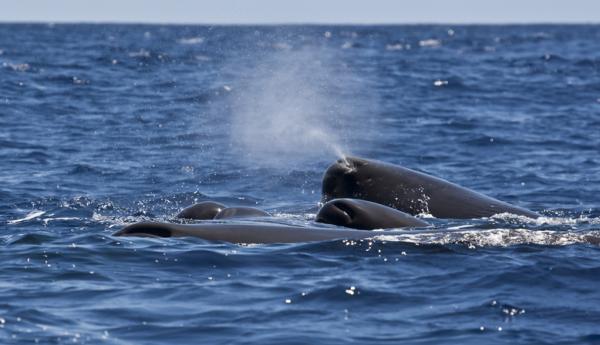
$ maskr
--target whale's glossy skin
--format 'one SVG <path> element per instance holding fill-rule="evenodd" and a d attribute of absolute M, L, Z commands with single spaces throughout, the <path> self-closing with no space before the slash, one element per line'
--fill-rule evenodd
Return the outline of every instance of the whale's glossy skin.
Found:
<path fill-rule="evenodd" d="M 264 222 L 246 222 L 240 221 L 224 223 L 210 222 L 204 222 L 196 224 L 182 224 L 155 222 L 141 222 L 130 225 L 115 233 L 114 236 L 159 237 L 198 237 L 206 240 L 221 241 L 236 243 L 290 243 L 320 241 L 339 239 L 362 239 L 385 233 L 363 231 L 372 229 L 428 226 L 429 224 L 402 212 L 385 206 L 362 200 L 348 199 L 338 199 L 331 201 L 323 206 L 316 218 L 317 222 L 343 226 L 350 229 L 329 229 L 325 228 L 293 226 Z M 224 219 L 270 217 L 267 212 L 255 208 L 243 207 L 223 208 L 222 204 L 211 202 L 204 202 L 185 209 L 182 213 L 193 219 L 206 219 L 216 211 L 220 209 L 211 219 Z"/>
<path fill-rule="evenodd" d="M 322 201 L 324 202 L 337 198 L 353 198 L 362 199 L 382 204 L 413 215 L 428 213 L 438 218 L 459 219 L 465 219 L 487 217 L 501 213 L 510 213 L 535 218 L 541 215 L 529 210 L 509 204 L 436 177 L 399 166 L 378 161 L 352 157 L 339 160 L 328 168 L 323 178 L 322 191 Z"/>
<path fill-rule="evenodd" d="M 212 201 L 205 201 L 193 205 L 186 208 L 176 215 L 177 218 L 193 219 L 200 220 L 208 220 L 212 219 L 224 209 L 227 207 L 220 203 Z"/>
<path fill-rule="evenodd" d="M 228 207 L 220 203 L 212 201 L 205 201 L 193 205 L 182 210 L 176 217 L 179 218 L 201 220 L 224 219 L 243 218 L 266 217 L 272 216 L 269 213 L 259 209 L 250 207 Z"/>
<path fill-rule="evenodd" d="M 428 227 L 430 224 L 413 216 L 390 207 L 365 200 L 343 198 L 329 201 L 323 205 L 317 214 L 315 221 L 325 223 L 357 229 L 367 230 L 392 228 L 415 227 Z"/>
<path fill-rule="evenodd" d="M 182 224 L 151 222 L 140 222 L 128 226 L 112 235 L 117 236 L 158 237 L 196 237 L 206 240 L 236 243 L 254 243 L 258 244 L 277 243 L 291 243 L 321 241 L 340 239 L 360 239 L 372 237 L 382 234 L 394 234 L 394 232 L 381 232 L 347 229 L 329 229 L 325 228 L 292 226 L 270 223 L 247 222 L 225 223 L 206 222 L 199 224 Z"/>
<path fill-rule="evenodd" d="M 248 218 L 265 217 L 270 217 L 271 215 L 267 212 L 256 208 L 248 207 L 229 207 L 220 211 L 213 219 L 217 220 L 220 219 Z"/>

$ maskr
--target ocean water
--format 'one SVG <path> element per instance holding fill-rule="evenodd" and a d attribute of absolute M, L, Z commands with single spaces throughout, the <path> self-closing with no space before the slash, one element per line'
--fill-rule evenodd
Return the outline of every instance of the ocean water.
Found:
<path fill-rule="evenodd" d="M 0 343 L 4 344 L 59 343 L 154 344 L 240 343 L 281 344 L 397 343 L 418 344 L 598 344 L 600 335 L 600 26 L 256 26 L 26 25 L 1 24 L 0 35 Z M 178 210 L 204 199 L 268 210 L 284 224 L 310 224 L 319 206 L 322 172 L 343 153 L 395 163 L 432 174 L 543 214 L 537 221 L 507 215 L 460 221 L 428 218 L 434 228 L 401 236 L 380 236 L 370 240 L 266 245 L 239 245 L 188 238 L 154 239 L 111 237 L 123 225 L 142 220 L 172 221 Z"/>

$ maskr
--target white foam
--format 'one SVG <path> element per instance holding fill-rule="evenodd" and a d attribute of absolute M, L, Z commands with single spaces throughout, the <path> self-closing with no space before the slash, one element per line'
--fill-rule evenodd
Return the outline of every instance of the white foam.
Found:
<path fill-rule="evenodd" d="M 532 218 L 524 216 L 517 215 L 509 213 L 501 213 L 493 216 L 489 219 L 495 220 L 508 221 L 516 221 L 520 223 L 525 223 L 539 226 L 543 226 L 550 225 L 550 226 L 567 225 L 594 224 L 600 224 L 600 218 L 589 217 L 582 214 L 578 217 L 559 217 L 543 216 L 536 218 Z"/>
<path fill-rule="evenodd" d="M 92 215 L 92 219 L 97 222 L 107 224 L 109 225 L 109 228 L 120 226 L 125 226 L 132 223 L 148 220 L 148 218 L 144 217 L 136 217 L 128 216 L 130 217 L 114 216 L 107 216 L 94 212 Z"/>
<path fill-rule="evenodd" d="M 46 225 L 50 222 L 55 221 L 60 221 L 77 220 L 81 220 L 81 218 L 75 217 L 48 217 L 41 220 L 45 223 L 43 224 Z"/>
<path fill-rule="evenodd" d="M 140 49 L 139 51 L 135 52 L 130 52 L 128 55 L 131 57 L 140 57 L 147 58 L 151 56 L 150 52 L 144 49 Z"/>
<path fill-rule="evenodd" d="M 200 44 L 204 42 L 204 38 L 202 37 L 192 37 L 188 38 L 182 38 L 176 41 L 180 44 L 191 45 L 193 45 Z"/>
<path fill-rule="evenodd" d="M 20 72 L 24 72 L 30 69 L 30 65 L 26 63 L 15 64 L 3 62 L 3 66 L 10 68 L 14 71 Z"/>
<path fill-rule="evenodd" d="M 34 219 L 43 215 L 47 212 L 39 210 L 34 210 L 26 215 L 25 217 L 18 219 L 8 221 L 7 223 L 11 225 L 16 224 L 30 220 Z"/>
<path fill-rule="evenodd" d="M 466 225 L 462 225 L 450 227 L 449 226 L 448 230 L 457 230 L 461 229 L 474 227 L 476 225 L 472 225 L 468 224 Z"/>
<path fill-rule="evenodd" d="M 419 41 L 419 46 L 424 47 L 437 47 L 441 45 L 441 41 L 436 39 L 425 39 L 427 40 L 423 40 Z"/>
<path fill-rule="evenodd" d="M 391 51 L 393 51 L 404 50 L 404 46 L 402 44 L 398 43 L 396 44 L 387 44 L 386 46 L 386 50 Z"/>
<path fill-rule="evenodd" d="M 378 240 L 392 242 L 405 242 L 419 244 L 439 244 L 443 245 L 454 244 L 465 244 L 472 248 L 477 247 L 503 247 L 515 245 L 526 244 L 561 246 L 580 243 L 595 244 L 600 244 L 600 230 L 581 231 L 532 230 L 523 228 L 517 229 L 500 229 L 473 230 L 463 231 L 453 231 L 445 229 L 441 229 L 428 232 L 421 231 L 417 232 L 405 231 L 407 233 L 391 235 L 380 235 L 373 237 Z"/>
<path fill-rule="evenodd" d="M 285 220 L 295 220 L 306 221 L 314 219 L 316 216 L 316 214 L 312 213 L 299 214 L 295 214 L 280 212 L 272 214 L 274 217 L 281 218 Z"/>

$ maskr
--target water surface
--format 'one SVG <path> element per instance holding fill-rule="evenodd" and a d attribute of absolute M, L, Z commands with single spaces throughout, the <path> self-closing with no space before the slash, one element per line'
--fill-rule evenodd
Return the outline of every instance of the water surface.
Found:
<path fill-rule="evenodd" d="M 1 25 L 0 35 L 0 340 L 10 344 L 53 343 L 163 344 L 168 343 L 371 343 L 460 344 L 529 343 L 543 344 L 600 343 L 600 299 L 600 207 L 600 26 L 271 26 L 267 27 L 96 25 Z M 321 176 L 338 151 L 386 161 L 427 172 L 545 215 L 537 221 L 508 216 L 461 221 L 429 219 L 436 226 L 426 232 L 354 242 L 342 240 L 316 243 L 242 246 L 191 239 L 147 239 L 110 237 L 125 224 L 143 220 L 171 220 L 180 209 L 203 200 L 267 209 L 284 223 L 309 225 L 319 205 Z"/>

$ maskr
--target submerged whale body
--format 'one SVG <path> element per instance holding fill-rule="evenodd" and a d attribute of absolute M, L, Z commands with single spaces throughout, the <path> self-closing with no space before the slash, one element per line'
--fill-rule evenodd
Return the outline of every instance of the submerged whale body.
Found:
<path fill-rule="evenodd" d="M 315 221 L 317 222 L 364 230 L 411 227 L 422 227 L 429 226 L 428 223 L 410 215 L 387 206 L 364 200 L 344 198 L 332 200 L 323 205 L 317 215 Z M 272 217 L 268 212 L 253 207 L 229 207 L 213 201 L 206 201 L 191 206 L 178 213 L 177 218 L 203 220 L 247 219 L 261 217 Z"/>
<path fill-rule="evenodd" d="M 414 227 L 426 227 L 428 223 L 392 208 L 367 201 L 351 199 L 335 199 L 322 206 L 315 220 L 317 222 L 342 226 L 348 228 L 332 229 L 309 226 L 294 226 L 262 222 L 245 222 L 239 219 L 266 216 L 269 214 L 259 209 L 241 207 L 223 208 L 209 219 L 232 219 L 236 221 L 226 223 L 206 222 L 195 224 L 180 224 L 156 222 L 142 222 L 129 225 L 114 234 L 116 236 L 161 237 L 178 237 L 185 236 L 202 238 L 206 240 L 223 241 L 235 243 L 288 243 L 318 241 L 338 239 L 359 239 L 372 237 L 378 234 L 389 234 L 390 232 L 382 232 L 374 233 L 366 230 L 389 228 Z M 203 202 L 187 208 L 182 212 L 190 218 L 194 216 L 208 217 L 219 207 L 219 203 Z"/>
<path fill-rule="evenodd" d="M 378 234 L 387 234 L 387 232 L 376 232 L 348 229 L 329 229 L 325 228 L 292 226 L 278 224 L 253 222 L 219 223 L 208 222 L 199 224 L 182 224 L 151 222 L 141 222 L 127 226 L 112 235 L 117 236 L 156 237 L 195 237 L 212 241 L 221 241 L 235 243 L 253 243 L 257 244 L 280 243 L 291 243 L 332 240 L 339 239 L 360 239 L 372 237 Z"/>
<path fill-rule="evenodd" d="M 374 160 L 352 157 L 339 160 L 328 168 L 324 176 L 322 186 L 322 201 L 328 201 L 337 198 L 354 198 L 366 200 L 385 205 L 413 215 L 424 213 L 428 213 L 438 218 L 459 219 L 465 219 L 487 217 L 501 213 L 508 213 L 536 218 L 541 215 L 529 210 L 509 204 L 439 178 L 399 166 Z"/>

